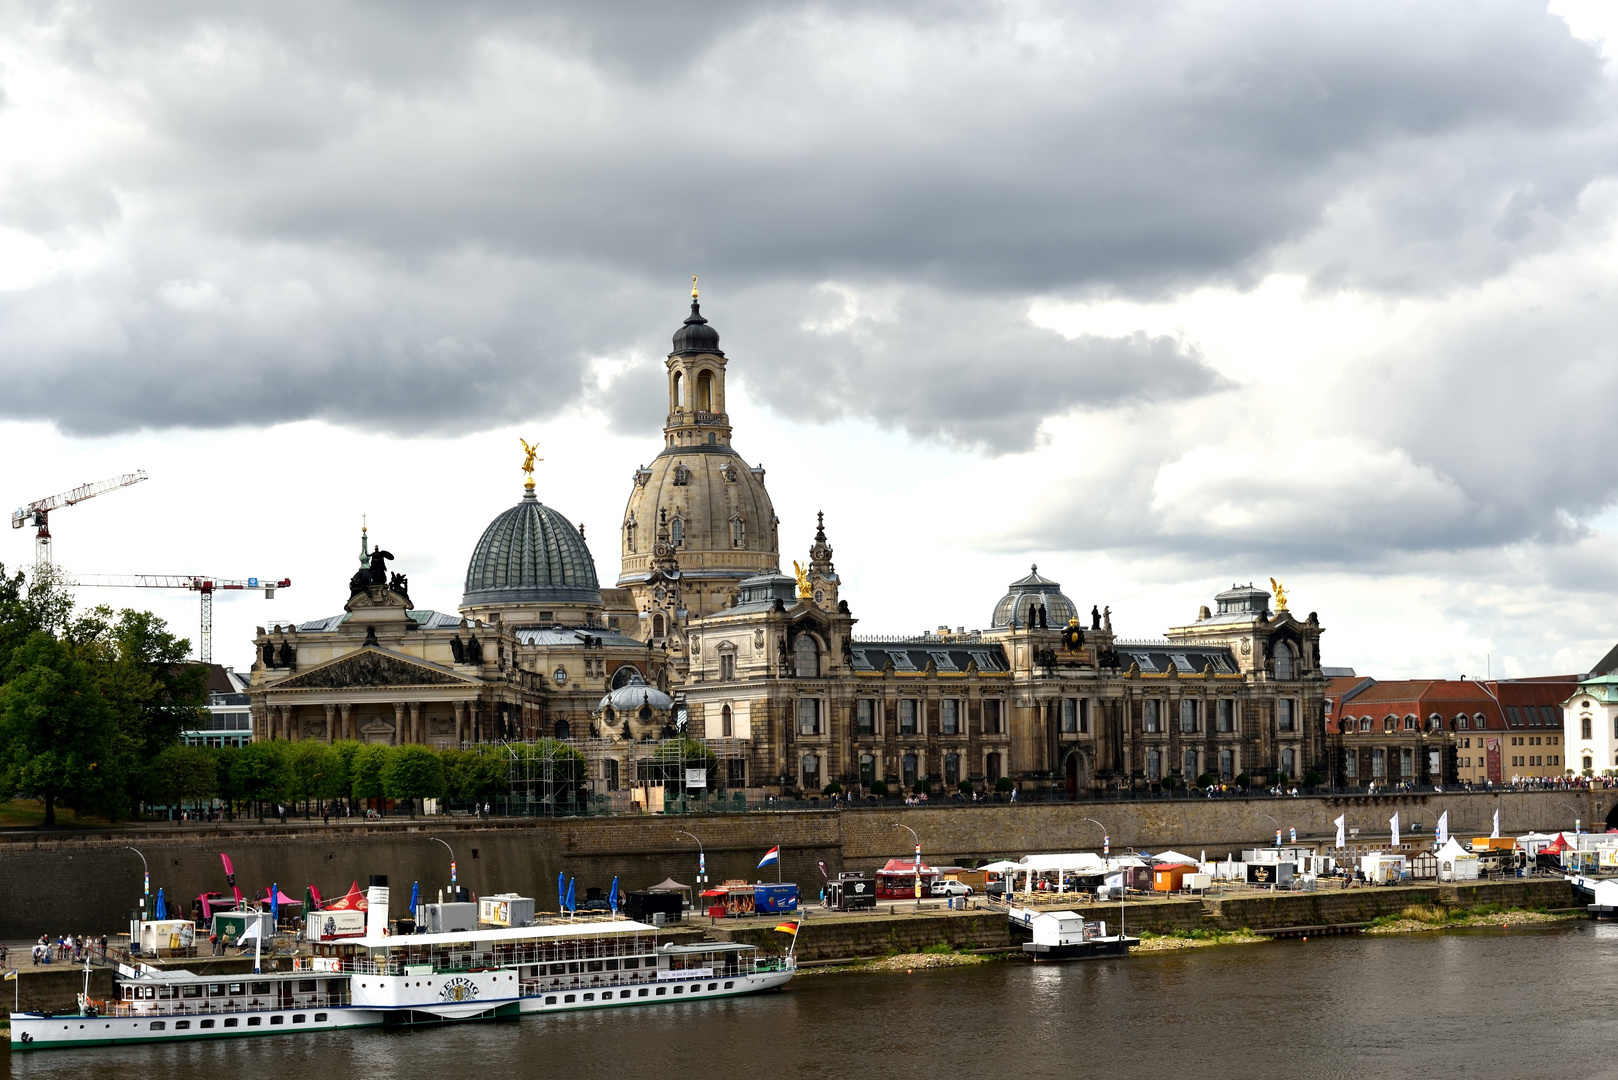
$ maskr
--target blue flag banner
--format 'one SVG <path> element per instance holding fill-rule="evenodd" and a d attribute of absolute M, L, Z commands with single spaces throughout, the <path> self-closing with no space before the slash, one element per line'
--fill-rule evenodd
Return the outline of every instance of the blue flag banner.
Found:
<path fill-rule="evenodd" d="M 616 914 L 618 910 L 618 897 L 619 887 L 617 875 L 612 881 L 609 897 L 609 903 L 611 911 Z"/>
<path fill-rule="evenodd" d="M 571 912 L 575 910 L 575 891 L 576 879 L 570 878 L 568 882 L 565 906 L 567 911 Z"/>

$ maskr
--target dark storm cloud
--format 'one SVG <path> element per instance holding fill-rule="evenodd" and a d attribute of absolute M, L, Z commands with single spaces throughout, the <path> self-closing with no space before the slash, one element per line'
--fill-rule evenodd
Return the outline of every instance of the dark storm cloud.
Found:
<path fill-rule="evenodd" d="M 1304 244 L 1319 276 L 1405 291 L 1478 278 L 1544 246 L 1573 197 L 1609 164 L 1604 85 L 1596 52 L 1531 3 L 892 5 L 389 3 L 220 5 L 126 1 L 11 8 L 0 30 L 80 102 L 110 123 L 74 155 L 16 166 L 0 179 L 0 222 L 59 244 L 100 246 L 101 261 L 0 297 L 0 410 L 88 432 L 147 426 L 259 423 L 309 416 L 391 431 L 481 427 L 585 400 L 592 357 L 659 354 L 678 312 L 661 299 L 692 269 L 727 284 L 734 302 L 773 298 L 774 308 L 732 315 L 732 326 L 777 326 L 782 356 L 826 356 L 825 378 L 808 387 L 787 364 L 758 374 L 764 398 L 870 416 L 920 434 L 1002 450 L 1028 446 L 1043 419 L 1070 410 L 1186 399 L 1217 387 L 1202 361 L 1165 339 L 1063 339 L 1026 322 L 1031 295 L 1162 295 L 1204 283 L 1251 281 L 1282 246 Z M 896 321 L 804 332 L 827 280 L 890 292 Z M 1348 235 L 1334 225 L 1329 209 L 1351 194 L 1368 204 Z M 1388 277 L 1386 250 L 1413 270 Z M 8 112 L 31 107 L 7 89 Z"/>

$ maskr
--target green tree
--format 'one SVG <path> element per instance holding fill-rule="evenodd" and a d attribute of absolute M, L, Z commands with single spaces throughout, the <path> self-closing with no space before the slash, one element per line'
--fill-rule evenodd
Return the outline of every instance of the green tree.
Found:
<path fill-rule="evenodd" d="M 231 765 L 231 781 L 238 798 L 256 804 L 259 819 L 262 820 L 264 803 L 272 801 L 285 801 L 291 784 L 291 771 L 287 761 L 286 741 L 252 742 L 240 749 Z"/>
<path fill-rule="evenodd" d="M 381 777 L 385 794 L 390 798 L 407 800 L 411 815 L 415 813 L 415 798 L 442 798 L 446 789 L 446 775 L 444 763 L 439 754 L 426 747 L 418 745 L 406 745 L 392 749 L 382 767 Z"/>
<path fill-rule="evenodd" d="M 73 597 L 49 580 L 37 581 L 30 587 L 21 571 L 9 575 L 0 563 L 0 681 L 6 680 L 12 654 L 34 633 L 43 632 L 54 635 L 66 622 L 71 613 Z"/>
<path fill-rule="evenodd" d="M 359 744 L 353 756 L 350 777 L 351 792 L 355 799 L 376 799 L 384 797 L 382 771 L 389 755 L 390 747 L 380 744 Z"/>
<path fill-rule="evenodd" d="M 332 747 L 318 741 L 304 740 L 290 744 L 288 755 L 292 779 L 292 793 L 294 800 L 304 802 L 306 819 L 310 814 L 310 804 L 315 800 L 341 795 L 342 789 L 334 784 L 332 780 L 347 778 L 342 759 Z"/>
<path fill-rule="evenodd" d="M 0 786 L 13 793 L 43 800 L 45 827 L 53 826 L 58 802 L 77 810 L 105 805 L 110 767 L 116 754 L 115 728 L 109 707 L 97 691 L 93 671 L 51 634 L 37 630 L 11 652 L 0 694 Z"/>
<path fill-rule="evenodd" d="M 175 744 L 166 748 L 157 755 L 152 764 L 151 772 L 155 779 L 149 788 L 150 797 L 171 807 L 182 807 L 199 804 L 215 797 L 218 793 L 216 757 L 206 748 Z"/>

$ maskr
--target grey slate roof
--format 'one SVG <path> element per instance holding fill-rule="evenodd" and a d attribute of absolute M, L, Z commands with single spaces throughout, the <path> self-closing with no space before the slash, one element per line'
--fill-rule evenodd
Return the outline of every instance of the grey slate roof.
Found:
<path fill-rule="evenodd" d="M 418 629 L 441 629 L 458 627 L 462 617 L 456 613 L 444 613 L 429 609 L 414 609 L 407 612 L 408 616 L 418 623 Z M 340 614 L 298 624 L 297 629 L 300 634 L 334 632 L 351 617 L 348 613 Z"/>
<path fill-rule="evenodd" d="M 912 642 L 850 643 L 855 671 L 882 671 L 891 658 L 897 672 L 922 672 L 931 659 L 940 673 L 964 673 L 970 663 L 975 661 L 981 672 L 1007 672 L 1009 668 L 1002 646 L 995 644 L 975 643 L 968 645 L 919 640 Z"/>
<path fill-rule="evenodd" d="M 1045 608 L 1047 625 L 1052 629 L 1063 627 L 1078 614 L 1076 604 L 1062 592 L 1059 583 L 1039 575 L 1035 564 L 1028 575 L 1011 583 L 1007 592 L 996 605 L 991 620 L 991 628 L 1005 628 L 1015 619 L 1020 625 L 1026 624 L 1030 605 L 1037 604 Z"/>
<path fill-rule="evenodd" d="M 1216 674 L 1234 674 L 1238 672 L 1234 657 L 1228 648 L 1188 647 L 1172 642 L 1140 642 L 1118 641 L 1113 644 L 1120 667 L 1127 669 L 1133 663 L 1138 664 L 1143 675 L 1166 673 L 1171 662 L 1179 674 L 1201 674 L 1210 661 Z"/>
<path fill-rule="evenodd" d="M 644 648 L 645 643 L 610 630 L 598 628 L 560 627 L 556 628 L 533 628 L 517 630 L 515 635 L 521 644 L 533 646 L 568 646 L 582 644 L 586 638 L 599 640 L 603 645 L 618 646 L 628 646 Z"/>
<path fill-rule="evenodd" d="M 491 522 L 476 545 L 467 569 L 463 605 L 499 603 L 536 603 L 557 602 L 601 604 L 600 589 L 593 558 L 582 536 L 563 515 L 539 502 L 530 488 L 519 504 L 503 512 Z"/>

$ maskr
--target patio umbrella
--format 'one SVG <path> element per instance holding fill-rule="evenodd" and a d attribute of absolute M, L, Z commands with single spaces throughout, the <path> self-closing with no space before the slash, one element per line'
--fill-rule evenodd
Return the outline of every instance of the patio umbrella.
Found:
<path fill-rule="evenodd" d="M 167 916 L 164 892 L 163 888 L 159 887 L 155 907 L 155 914 L 157 921 L 165 920 Z"/>
<path fill-rule="evenodd" d="M 610 909 L 615 916 L 618 909 L 618 879 L 616 874 L 612 881 L 609 897 Z"/>
<path fill-rule="evenodd" d="M 566 909 L 566 888 L 564 874 L 559 870 L 558 875 L 558 911 L 563 913 Z"/>
<path fill-rule="evenodd" d="M 278 924 L 279 901 L 280 891 L 274 882 L 269 890 L 270 896 L 270 910 L 272 918 L 272 927 Z"/>
<path fill-rule="evenodd" d="M 576 879 L 569 879 L 566 898 L 566 909 L 570 912 L 575 911 L 575 891 Z"/>
<path fill-rule="evenodd" d="M 413 882 L 412 891 L 409 908 L 413 918 L 418 907 L 419 901 L 419 882 Z"/>

